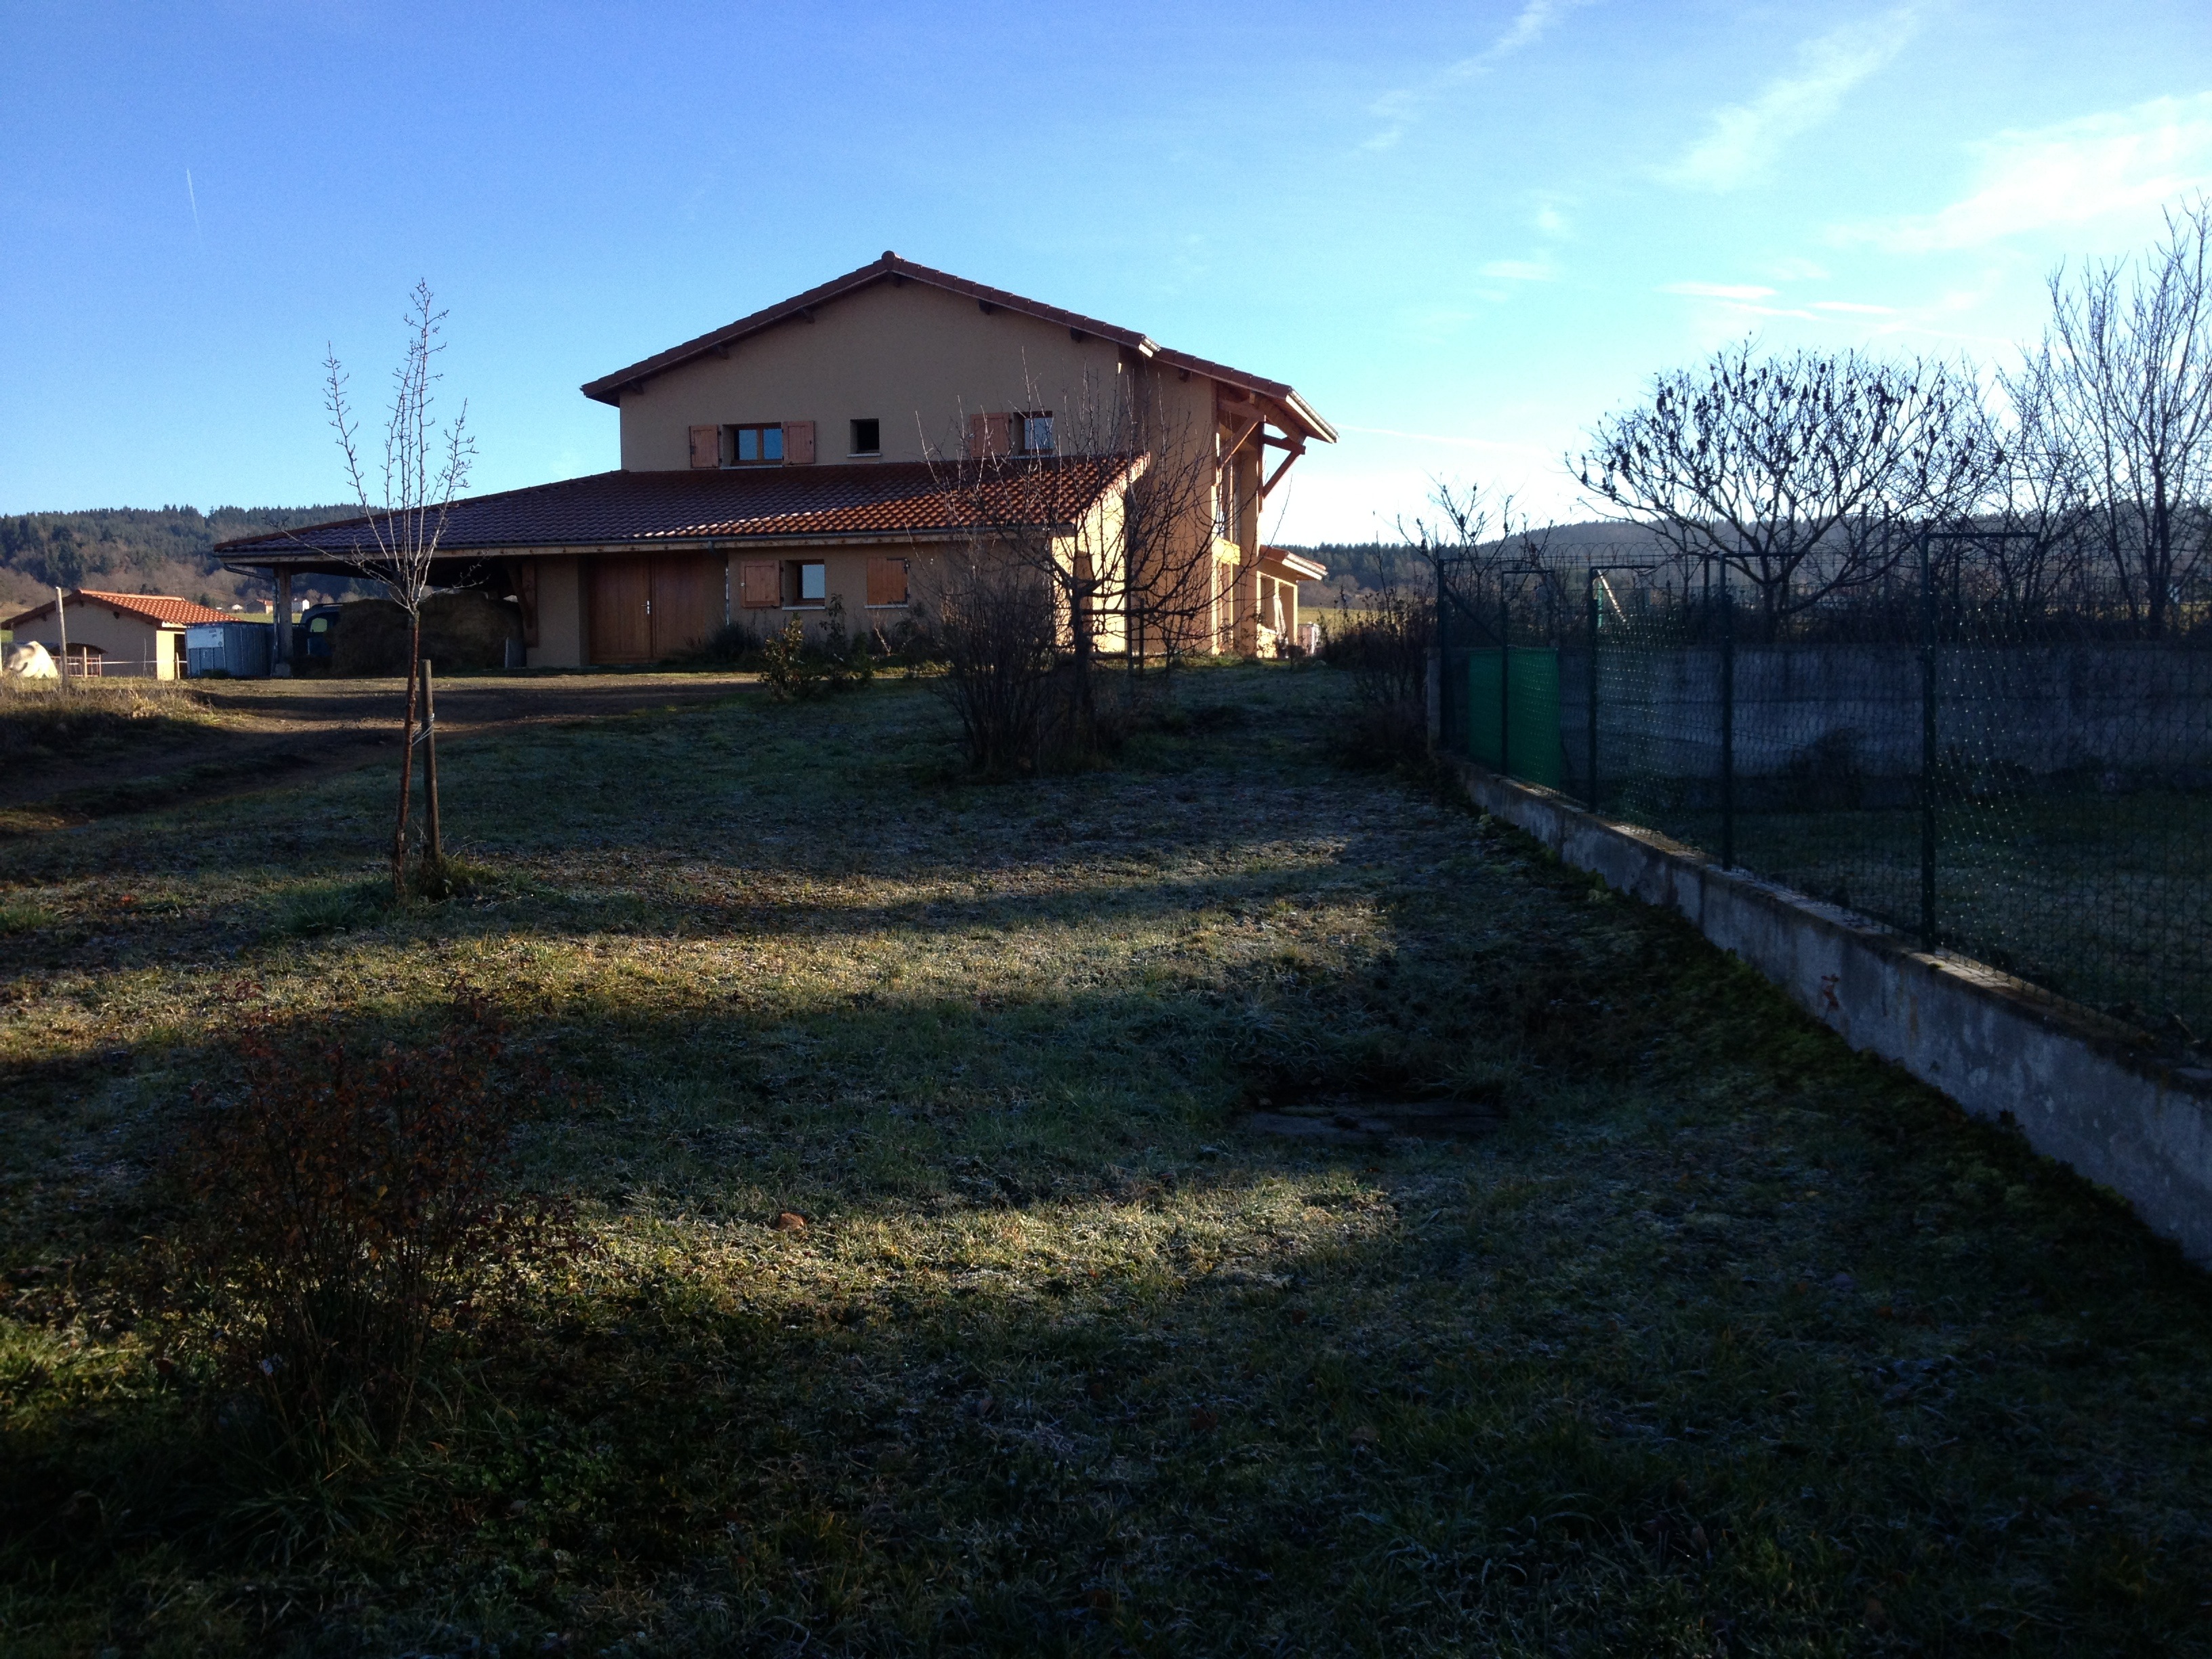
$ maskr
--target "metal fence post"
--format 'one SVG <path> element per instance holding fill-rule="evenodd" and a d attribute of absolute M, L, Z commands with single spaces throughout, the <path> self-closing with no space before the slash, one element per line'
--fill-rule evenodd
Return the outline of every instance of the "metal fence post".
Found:
<path fill-rule="evenodd" d="M 1510 776 L 1511 770 L 1510 744 L 1510 602 L 1501 580 L 1499 608 L 1500 620 L 1500 681 L 1498 707 L 1499 771 L 1500 776 Z"/>
<path fill-rule="evenodd" d="M 1601 613 L 1598 568 L 1591 566 L 1586 574 L 1587 605 L 1586 726 L 1587 763 L 1585 787 L 1588 808 L 1594 812 L 1599 810 L 1598 773 L 1599 723 L 1598 708 L 1599 684 L 1598 658 Z"/>
<path fill-rule="evenodd" d="M 1721 863 L 1723 869 L 1733 869 L 1735 864 L 1735 628 L 1732 598 L 1728 580 L 1728 568 L 1723 560 L 1719 571 L 1719 597 L 1721 634 Z"/>
<path fill-rule="evenodd" d="M 1449 750 L 1452 745 L 1449 678 L 1450 669 L 1448 635 L 1448 611 L 1444 557 L 1439 553 L 1435 561 L 1436 586 L 1436 635 L 1437 653 L 1435 668 L 1438 746 Z"/>
<path fill-rule="evenodd" d="M 1919 548 L 1922 760 L 1920 797 L 1920 941 L 1923 950 L 1934 950 L 1937 945 L 1936 861 L 1936 774 L 1937 757 L 1936 615 L 1929 531 L 1923 526 Z"/>

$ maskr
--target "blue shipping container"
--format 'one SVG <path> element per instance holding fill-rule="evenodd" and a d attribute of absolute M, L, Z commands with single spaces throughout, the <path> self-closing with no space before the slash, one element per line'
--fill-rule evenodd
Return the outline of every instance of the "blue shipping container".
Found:
<path fill-rule="evenodd" d="M 226 622 L 189 625 L 185 631 L 187 677 L 199 677 L 220 672 L 235 678 L 269 677 L 271 666 L 275 626 L 265 623 Z"/>

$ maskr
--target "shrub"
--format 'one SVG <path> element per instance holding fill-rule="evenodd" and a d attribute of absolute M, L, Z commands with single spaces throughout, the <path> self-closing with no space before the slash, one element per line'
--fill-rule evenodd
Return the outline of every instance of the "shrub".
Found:
<path fill-rule="evenodd" d="M 1426 684 L 1429 654 L 1437 640 L 1434 597 L 1389 580 L 1369 596 L 1363 609 L 1353 612 L 1340 597 L 1334 624 L 1324 626 L 1323 656 L 1331 666 L 1350 671 L 1357 705 L 1339 736 L 1339 755 L 1348 764 L 1386 768 L 1424 760 L 1426 753 Z"/>
<path fill-rule="evenodd" d="M 848 636 L 842 601 L 833 599 L 826 607 L 816 639 L 810 642 L 802 619 L 793 616 L 762 648 L 762 676 L 779 700 L 803 700 L 828 692 L 853 689 L 874 678 L 875 666 L 866 635 Z"/>
<path fill-rule="evenodd" d="M 514 1126 L 550 1082 L 544 1065 L 513 1043 L 505 1024 L 480 992 L 457 982 L 444 1029 L 426 1042 L 364 1052 L 337 1039 L 282 1036 L 247 993 L 240 1085 L 222 1097 L 203 1087 L 174 1170 L 190 1198 L 177 1249 L 181 1310 L 209 1331 L 223 1379 L 256 1401 L 278 1446 L 327 1468 L 358 1437 L 388 1449 L 404 1438 L 431 1345 L 474 1320 L 498 1292 L 574 1250 L 574 1237 L 548 1205 L 510 1199 L 503 1191 Z"/>

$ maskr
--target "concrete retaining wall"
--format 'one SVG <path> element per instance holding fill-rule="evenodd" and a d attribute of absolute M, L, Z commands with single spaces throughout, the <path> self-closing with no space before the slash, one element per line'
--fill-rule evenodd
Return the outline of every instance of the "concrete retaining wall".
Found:
<path fill-rule="evenodd" d="M 1550 791 L 1504 779 L 1457 759 L 1448 759 L 1476 805 L 1538 838 L 1570 865 L 1597 874 L 1615 890 L 1680 911 L 1711 940 L 1754 966 L 1853 1046 L 1895 1061 L 1980 1118 L 2010 1115 L 2036 1148 L 2128 1199 L 2145 1222 L 2198 1262 L 2212 1266 L 2212 1071 L 2166 1064 L 2125 1028 L 1965 958 L 1917 951 L 1876 925 L 1754 877 L 1717 869 L 1708 859 L 1648 831 L 1602 821 Z"/>

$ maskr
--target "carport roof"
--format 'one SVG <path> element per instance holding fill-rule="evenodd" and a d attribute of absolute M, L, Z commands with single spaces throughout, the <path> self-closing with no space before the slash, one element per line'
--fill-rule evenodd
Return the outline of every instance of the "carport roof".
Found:
<path fill-rule="evenodd" d="M 454 555 L 574 549 L 836 539 L 942 540 L 997 525 L 1071 526 L 1143 464 L 1140 457 L 1107 454 L 1002 464 L 981 478 L 972 463 L 937 468 L 921 462 L 663 471 L 615 471 L 457 501 L 449 510 L 439 548 Z M 231 563 L 308 564 L 375 560 L 378 548 L 370 515 L 227 540 L 214 550 Z"/>

